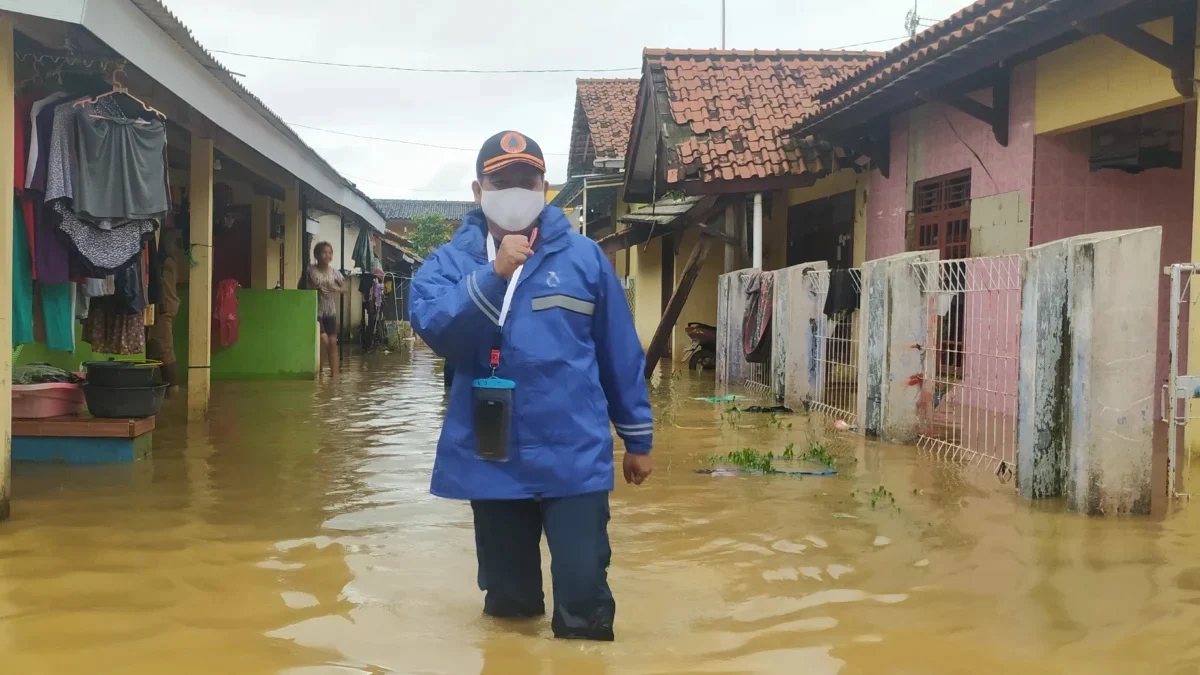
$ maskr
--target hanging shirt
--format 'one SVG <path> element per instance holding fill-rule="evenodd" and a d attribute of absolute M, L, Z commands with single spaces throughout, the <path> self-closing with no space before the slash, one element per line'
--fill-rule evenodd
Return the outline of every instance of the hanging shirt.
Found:
<path fill-rule="evenodd" d="M 75 209 L 80 217 L 92 221 L 107 219 L 140 219 L 162 217 L 170 208 L 166 187 L 166 168 L 165 155 L 166 131 L 164 123 L 158 119 L 147 122 L 138 120 L 98 115 L 85 105 L 75 119 L 77 138 L 78 179 L 74 187 Z"/>
<path fill-rule="evenodd" d="M 30 114 L 31 130 L 25 168 L 22 173 L 24 177 L 24 188 L 34 188 L 34 179 L 35 169 L 40 155 L 48 151 L 48 148 L 41 145 L 41 135 L 39 131 L 39 118 L 43 109 L 67 97 L 66 92 L 59 91 L 34 102 L 31 107 Z"/>

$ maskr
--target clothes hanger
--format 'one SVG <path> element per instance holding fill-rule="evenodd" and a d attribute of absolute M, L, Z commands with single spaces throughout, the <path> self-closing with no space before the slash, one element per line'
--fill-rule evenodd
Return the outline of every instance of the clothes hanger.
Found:
<path fill-rule="evenodd" d="M 124 73 L 124 67 L 122 66 L 113 71 L 111 78 L 111 90 L 91 98 L 80 99 L 74 103 L 75 107 L 94 104 L 100 100 L 115 94 L 120 94 L 141 105 L 146 112 L 150 112 L 165 120 L 167 116 L 130 93 L 128 89 L 118 80 L 117 76 Z M 108 119 L 106 116 L 93 114 L 91 117 Z M 139 120 L 140 123 L 149 123 L 144 120 Z"/>

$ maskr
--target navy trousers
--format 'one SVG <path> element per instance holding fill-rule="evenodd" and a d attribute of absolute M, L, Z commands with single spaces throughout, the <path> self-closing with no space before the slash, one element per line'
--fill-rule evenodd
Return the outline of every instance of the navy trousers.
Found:
<path fill-rule="evenodd" d="M 609 519 L 609 496 L 606 491 L 565 498 L 472 502 L 479 572 L 478 581 L 480 589 L 485 592 L 484 611 L 487 615 L 504 618 L 537 617 L 545 613 L 540 550 L 541 533 L 545 531 L 550 551 L 554 611 L 551 625 L 557 638 L 613 641 L 615 602 L 607 582 L 607 569 L 611 556 L 607 527 Z"/>

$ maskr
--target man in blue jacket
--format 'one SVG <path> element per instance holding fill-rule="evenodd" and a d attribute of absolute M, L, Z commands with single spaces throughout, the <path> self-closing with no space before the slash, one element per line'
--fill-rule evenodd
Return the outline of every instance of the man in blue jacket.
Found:
<path fill-rule="evenodd" d="M 538 144 L 516 131 L 504 131 L 487 140 L 478 155 L 474 196 L 481 209 L 468 214 L 451 241 L 432 253 L 413 279 L 410 316 L 416 333 L 431 347 L 456 368 L 430 486 L 434 495 L 472 502 L 480 587 L 485 592 L 484 613 L 497 617 L 533 617 L 545 614 L 540 555 L 540 537 L 544 529 L 552 557 L 553 630 L 556 637 L 612 641 L 615 604 L 607 582 L 609 495 L 614 486 L 612 425 L 625 444 L 623 471 L 626 482 L 640 485 L 650 474 L 653 419 L 643 374 L 644 358 L 624 293 L 609 262 L 595 242 L 576 233 L 561 210 L 546 205 L 545 161 Z"/>

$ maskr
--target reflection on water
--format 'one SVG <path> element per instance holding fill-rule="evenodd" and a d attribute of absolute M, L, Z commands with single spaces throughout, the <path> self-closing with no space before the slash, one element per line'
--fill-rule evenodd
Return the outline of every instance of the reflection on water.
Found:
<path fill-rule="evenodd" d="M 0 526 L 0 653 L 5 673 L 516 673 L 1036 673 L 1200 673 L 1200 540 L 1196 506 L 1164 519 L 1089 519 L 1020 503 L 1009 491 L 919 458 L 913 451 L 834 436 L 836 447 L 857 457 L 852 469 L 835 478 L 719 477 L 694 473 L 711 454 L 743 447 L 779 450 L 789 441 L 805 447 L 810 426 L 804 418 L 722 417 L 722 406 L 694 400 L 712 393 L 712 385 L 687 374 L 653 383 L 662 428 L 657 434 L 657 472 L 642 490 L 619 485 L 613 501 L 613 586 L 618 602 L 618 642 L 604 645 L 551 640 L 548 620 L 506 625 L 480 616 L 469 507 L 429 497 L 427 486 L 443 403 L 438 361 L 422 352 L 351 363 L 341 383 L 237 383 L 217 387 L 211 425 L 189 428 L 170 420 L 156 434 L 153 460 L 120 467 L 15 467 L 14 520 Z M 863 493 L 882 485 L 896 497 L 896 507 L 872 506 Z"/>

